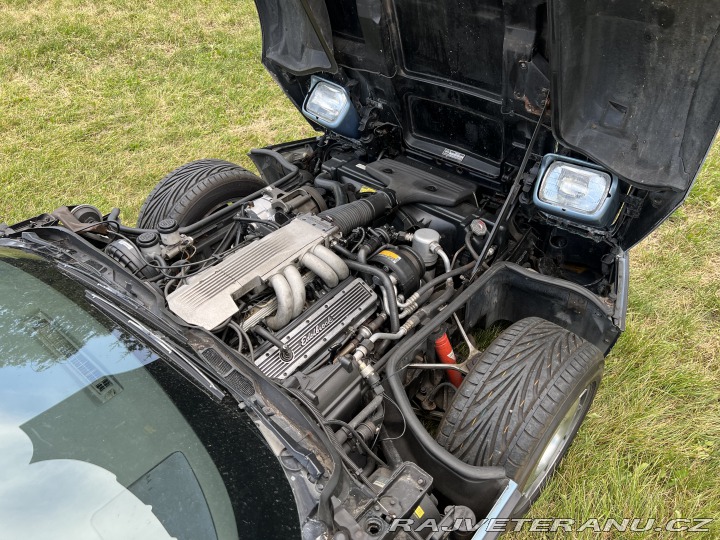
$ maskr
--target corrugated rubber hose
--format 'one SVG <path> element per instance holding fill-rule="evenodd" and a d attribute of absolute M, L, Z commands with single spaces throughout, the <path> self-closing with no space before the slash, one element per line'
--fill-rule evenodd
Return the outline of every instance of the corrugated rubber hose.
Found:
<path fill-rule="evenodd" d="M 389 194 L 382 192 L 377 192 L 371 196 L 340 206 L 321 212 L 319 216 L 329 221 L 338 227 L 342 234 L 346 235 L 353 231 L 355 228 L 368 225 L 392 209 L 392 201 Z"/>

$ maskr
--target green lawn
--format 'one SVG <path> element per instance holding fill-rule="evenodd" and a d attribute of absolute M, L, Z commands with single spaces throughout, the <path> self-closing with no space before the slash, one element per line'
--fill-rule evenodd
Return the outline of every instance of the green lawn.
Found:
<path fill-rule="evenodd" d="M 92 203 L 107 211 L 114 206 L 122 207 L 125 221 L 132 224 L 145 195 L 167 171 L 182 163 L 202 157 L 219 157 L 249 165 L 245 154 L 250 148 L 309 135 L 311 131 L 260 65 L 260 35 L 253 4 L 248 1 L 104 2 L 100 5 L 89 1 L 1 2 L 0 13 L 0 221 L 12 222 L 70 203 Z M 598 518 L 647 517 L 720 517 L 720 151 L 715 147 L 687 204 L 633 253 L 628 329 L 608 360 L 605 381 L 592 412 L 562 468 L 531 513 L 534 517 Z M 539 534 L 524 533 L 523 538 L 540 538 Z M 710 537 L 720 537 L 718 524 Z M 652 531 L 648 538 L 664 537 Z"/>

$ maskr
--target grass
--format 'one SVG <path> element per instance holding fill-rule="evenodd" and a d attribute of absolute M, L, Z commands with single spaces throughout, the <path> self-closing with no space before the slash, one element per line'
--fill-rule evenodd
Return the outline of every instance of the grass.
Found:
<path fill-rule="evenodd" d="M 163 175 L 178 165 L 198 157 L 217 156 L 250 166 L 245 154 L 250 148 L 311 134 L 258 61 L 260 36 L 254 5 L 250 2 L 135 2 L 131 1 L 81 2 L 60 0 L 45 2 L 3 2 L 0 17 L 0 128 L 2 135 L 0 216 L 8 222 L 69 203 L 91 202 L 104 209 L 120 206 L 127 222 L 133 222 L 144 196 Z"/>
<path fill-rule="evenodd" d="M 125 222 L 132 223 L 146 194 L 165 173 L 184 162 L 203 157 L 219 157 L 250 166 L 245 154 L 250 148 L 310 135 L 310 130 L 260 65 L 260 35 L 253 3 L 222 0 L 158 2 L 56 0 L 44 2 L 2 1 L 0 18 L 0 220 L 11 222 L 53 209 L 62 204 L 93 203 L 105 211 L 121 206 Z M 720 516 L 720 151 L 715 147 L 686 205 L 632 253 L 631 291 L 627 330 L 607 361 L 606 378 L 588 420 L 555 479 L 531 511 L 531 516 L 573 518 L 582 522 L 591 517 L 688 518 Z M 634 537 L 667 538 L 684 535 L 652 532 Z M 516 538 L 540 538 L 541 534 L 523 533 Z M 709 537 L 720 537 L 717 523 Z"/>

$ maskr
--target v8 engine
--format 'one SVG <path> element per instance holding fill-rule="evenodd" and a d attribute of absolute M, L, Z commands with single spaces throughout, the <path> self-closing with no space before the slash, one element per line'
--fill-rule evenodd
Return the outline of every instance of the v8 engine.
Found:
<path fill-rule="evenodd" d="M 452 180 L 409 162 L 385 159 L 357 168 L 349 160 L 337 160 L 338 167 L 322 171 L 311 180 L 297 173 L 287 182 L 275 182 L 261 191 L 221 210 L 215 224 L 209 227 L 181 227 L 172 219 L 161 220 L 156 231 L 145 231 L 132 243 L 123 237 L 110 244 L 105 252 L 122 263 L 130 264 L 151 281 L 162 284 L 169 310 L 184 323 L 216 334 L 242 354 L 268 377 L 318 396 L 316 404 L 323 410 L 331 408 L 364 379 L 378 383 L 368 360 L 379 355 L 419 323 L 424 305 L 452 294 L 453 282 L 447 275 L 455 265 L 466 270 L 475 262 L 472 255 L 482 237 L 469 232 L 472 219 L 480 221 L 474 185 L 461 179 Z M 457 251 L 455 243 L 464 238 L 471 248 Z M 459 218 L 446 211 L 451 208 L 468 214 Z M 457 252 L 452 264 L 448 253 Z"/>
<path fill-rule="evenodd" d="M 377 294 L 360 278 L 350 278 L 349 266 L 332 248 L 346 234 L 375 220 L 392 206 L 391 195 L 378 193 L 371 197 L 342 205 L 318 215 L 300 214 L 283 226 L 231 253 L 220 262 L 190 277 L 167 296 L 168 307 L 187 323 L 211 330 L 221 328 L 238 316 L 237 324 L 241 332 L 256 331 L 267 337 L 270 331 L 277 332 L 270 340 L 270 347 L 255 359 L 256 365 L 268 376 L 283 380 L 297 369 L 327 355 L 334 345 L 340 345 L 351 338 L 349 330 L 358 326 L 377 310 Z M 316 288 L 317 298 L 308 299 L 306 287 L 317 280 L 321 288 Z M 239 302 L 244 296 L 264 298 L 256 302 L 249 300 L 242 311 Z M 424 268 L 417 262 L 415 281 L 419 281 Z M 402 257 L 386 249 L 396 260 Z"/>

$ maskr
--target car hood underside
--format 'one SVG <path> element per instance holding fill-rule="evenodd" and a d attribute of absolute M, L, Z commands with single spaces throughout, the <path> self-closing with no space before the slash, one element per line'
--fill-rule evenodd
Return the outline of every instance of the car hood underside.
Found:
<path fill-rule="evenodd" d="M 298 108 L 310 88 L 310 74 L 321 74 L 362 86 L 367 98 L 390 109 L 401 127 L 404 145 L 429 151 L 451 149 L 498 170 L 513 151 L 526 146 L 532 129 L 549 94 L 553 133 L 560 143 L 587 156 L 638 187 L 681 194 L 689 191 L 720 124 L 720 69 L 719 15 L 717 2 L 689 2 L 685 0 L 590 0 L 582 3 L 575 0 L 453 0 L 446 2 L 407 0 L 256 0 L 263 31 L 263 62 Z"/>

